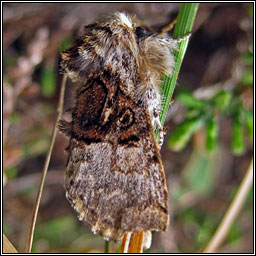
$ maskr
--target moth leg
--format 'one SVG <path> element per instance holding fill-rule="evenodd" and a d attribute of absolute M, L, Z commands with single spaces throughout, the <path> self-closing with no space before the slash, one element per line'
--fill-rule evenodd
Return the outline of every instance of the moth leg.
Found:
<path fill-rule="evenodd" d="M 159 119 L 157 119 L 157 126 L 159 133 L 159 145 L 160 149 L 163 143 L 164 137 L 164 130 Z"/>
<path fill-rule="evenodd" d="M 156 109 L 155 108 L 153 112 L 154 120 L 154 124 L 156 127 L 159 133 L 159 147 L 160 149 L 163 143 L 164 137 L 164 130 L 162 125 L 160 121 L 159 111 Z"/>
<path fill-rule="evenodd" d="M 191 32 L 190 32 L 185 35 L 176 39 L 174 39 L 177 43 L 181 43 L 180 42 L 190 38 L 191 34 Z"/>
<path fill-rule="evenodd" d="M 173 29 L 173 28 L 177 21 L 177 16 L 172 22 L 163 28 L 161 30 L 161 34 L 163 34 Z"/>
<path fill-rule="evenodd" d="M 169 31 L 173 29 L 174 26 L 177 22 L 177 16 L 171 23 L 161 29 L 161 31 L 160 35 L 162 35 Z M 178 43 L 189 38 L 190 38 L 191 34 L 191 32 L 188 33 L 184 36 L 180 37 L 174 40 Z"/>

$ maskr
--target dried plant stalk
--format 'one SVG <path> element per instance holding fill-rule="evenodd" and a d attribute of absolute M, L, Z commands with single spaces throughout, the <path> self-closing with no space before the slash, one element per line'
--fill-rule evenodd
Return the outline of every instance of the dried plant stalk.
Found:
<path fill-rule="evenodd" d="M 231 226 L 235 219 L 238 215 L 244 202 L 249 191 L 253 183 L 253 158 L 244 177 L 234 198 L 227 211 L 220 224 L 215 233 L 203 251 L 203 253 L 212 253 L 216 252 L 219 247 L 226 237 L 227 234 L 230 229 Z"/>
<path fill-rule="evenodd" d="M 51 157 L 54 144 L 58 129 L 57 128 L 57 124 L 62 114 L 63 109 L 64 97 L 66 80 L 67 78 L 65 74 L 62 81 L 61 89 L 58 106 L 57 113 L 57 117 L 54 125 L 52 134 L 50 147 L 48 151 L 41 177 L 40 184 L 37 195 L 32 215 L 31 223 L 25 251 L 26 253 L 30 253 L 31 251 L 33 240 L 34 231 L 38 213 L 41 198 L 44 185 L 46 176 L 48 169 Z"/>
<path fill-rule="evenodd" d="M 121 250 L 120 248 L 120 253 L 142 253 L 143 251 L 143 241 L 144 233 L 142 232 L 138 232 L 136 233 L 129 233 L 125 234 L 123 239 L 122 241 Z"/>
<path fill-rule="evenodd" d="M 4 233 L 3 236 L 3 253 L 18 253 L 18 251 L 16 249 L 5 235 Z"/>

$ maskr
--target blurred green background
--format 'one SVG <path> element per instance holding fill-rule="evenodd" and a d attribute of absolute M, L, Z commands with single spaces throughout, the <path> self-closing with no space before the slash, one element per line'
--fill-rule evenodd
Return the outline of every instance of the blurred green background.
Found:
<path fill-rule="evenodd" d="M 200 3 L 188 49 L 179 75 L 174 95 L 174 101 L 169 110 L 165 124 L 168 129 L 161 152 L 166 174 L 169 196 L 170 224 L 167 233 L 155 233 L 152 246 L 149 252 L 188 253 L 197 252 L 207 244 L 228 207 L 249 165 L 253 151 L 253 4 L 243 3 Z M 51 133 L 55 118 L 61 80 L 59 72 L 60 52 L 71 44 L 72 38 L 80 33 L 82 27 L 108 12 L 123 11 L 136 14 L 148 25 L 158 30 L 176 17 L 180 4 L 171 3 L 3 3 L 3 147 L 4 186 L 3 193 L 3 221 L 5 234 L 19 251 L 24 251 L 30 219 L 43 165 L 49 145 Z M 67 156 L 63 153 L 68 144 L 67 139 L 59 133 L 56 141 L 47 177 L 35 232 L 33 252 L 104 252 L 104 241 L 101 237 L 93 235 L 86 225 L 78 221 L 76 214 L 66 200 L 63 185 L 64 172 Z M 238 218 L 233 224 L 227 238 L 218 252 L 241 253 L 249 253 L 253 251 L 253 192 L 251 191 Z M 68 80 L 65 98 L 65 110 L 71 107 L 76 86 Z M 119 244 L 111 244 L 112 252 Z"/>

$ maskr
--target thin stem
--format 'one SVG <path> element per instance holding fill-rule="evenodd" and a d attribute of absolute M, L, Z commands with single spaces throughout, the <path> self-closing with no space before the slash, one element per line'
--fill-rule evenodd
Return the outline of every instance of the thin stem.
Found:
<path fill-rule="evenodd" d="M 161 89 L 164 101 L 162 107 L 160 117 L 160 121 L 162 125 L 164 125 L 165 119 L 168 111 L 175 87 L 180 68 L 187 48 L 190 33 L 191 33 L 193 25 L 199 5 L 198 3 L 183 3 L 180 8 L 177 19 L 178 20 L 171 23 L 167 27 L 163 29 L 165 31 L 171 27 L 176 22 L 173 37 L 179 41 L 179 51 L 173 53 L 176 60 L 175 66 L 174 67 L 172 76 L 168 77 L 169 76 L 164 76 L 162 82 Z M 155 136 L 157 141 L 159 138 L 159 134 L 158 130 L 155 130 Z M 183 39 L 180 42 L 181 37 Z"/>
<path fill-rule="evenodd" d="M 203 253 L 212 253 L 216 252 L 219 247 L 226 237 L 231 226 L 234 221 L 238 215 L 244 202 L 249 191 L 252 186 L 253 180 L 253 158 L 244 177 L 234 198 L 227 211 L 220 224 L 215 233 L 203 251 Z"/>
<path fill-rule="evenodd" d="M 18 253 L 18 251 L 16 249 L 8 239 L 5 235 L 4 233 L 3 235 L 3 253 Z"/>
<path fill-rule="evenodd" d="M 140 231 L 138 232 L 133 232 L 135 233 L 130 232 L 126 233 L 123 238 L 121 247 L 119 253 L 142 253 L 143 251 L 143 246 L 144 232 Z"/>
<path fill-rule="evenodd" d="M 182 62 L 187 48 L 188 42 L 188 37 L 189 33 L 191 33 L 194 21 L 199 5 L 198 3 L 185 3 L 181 5 L 178 15 L 177 20 L 174 31 L 173 37 L 177 39 L 184 38 L 179 44 L 179 51 L 174 53 L 175 59 L 176 57 L 176 62 L 173 71 L 173 75 L 170 77 L 164 76 L 163 81 L 161 86 L 163 97 L 164 95 L 164 101 L 161 113 L 160 120 L 163 126 L 168 111 L 173 93 L 175 88 L 176 82 Z"/>
<path fill-rule="evenodd" d="M 44 185 L 50 161 L 55 140 L 57 133 L 57 124 L 62 114 L 64 100 L 65 88 L 66 80 L 67 78 L 65 74 L 62 81 L 61 89 L 58 106 L 57 111 L 57 117 L 54 125 L 51 139 L 51 143 L 48 151 L 41 177 L 41 179 L 35 203 L 32 215 L 31 223 L 25 251 L 26 253 L 30 253 L 31 251 L 33 241 L 34 231 L 38 213 L 41 198 Z"/>
<path fill-rule="evenodd" d="M 144 232 L 140 232 L 136 233 L 132 233 L 129 246 L 128 253 L 142 253 L 143 251 L 143 244 Z"/>
<path fill-rule="evenodd" d="M 109 241 L 105 241 L 105 244 L 104 253 L 109 253 Z"/>

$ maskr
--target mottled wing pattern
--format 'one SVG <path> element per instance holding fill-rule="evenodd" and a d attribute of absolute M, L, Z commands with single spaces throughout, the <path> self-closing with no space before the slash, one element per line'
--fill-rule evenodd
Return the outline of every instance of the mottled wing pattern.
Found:
<path fill-rule="evenodd" d="M 91 227 L 93 232 L 102 234 L 107 239 L 119 240 L 126 231 L 145 231 L 150 230 L 163 231 L 167 229 L 168 222 L 167 199 L 167 192 L 163 167 L 158 148 L 155 141 L 153 129 L 148 111 L 133 97 L 133 93 L 126 93 L 126 86 L 116 79 L 111 77 L 111 72 L 105 70 L 103 74 L 88 80 L 87 84 L 79 89 L 76 105 L 73 110 L 71 124 L 63 120 L 60 123 L 60 129 L 71 137 L 68 149 L 69 156 L 65 178 L 65 186 L 67 198 L 79 214 L 79 219 L 87 222 Z"/>

